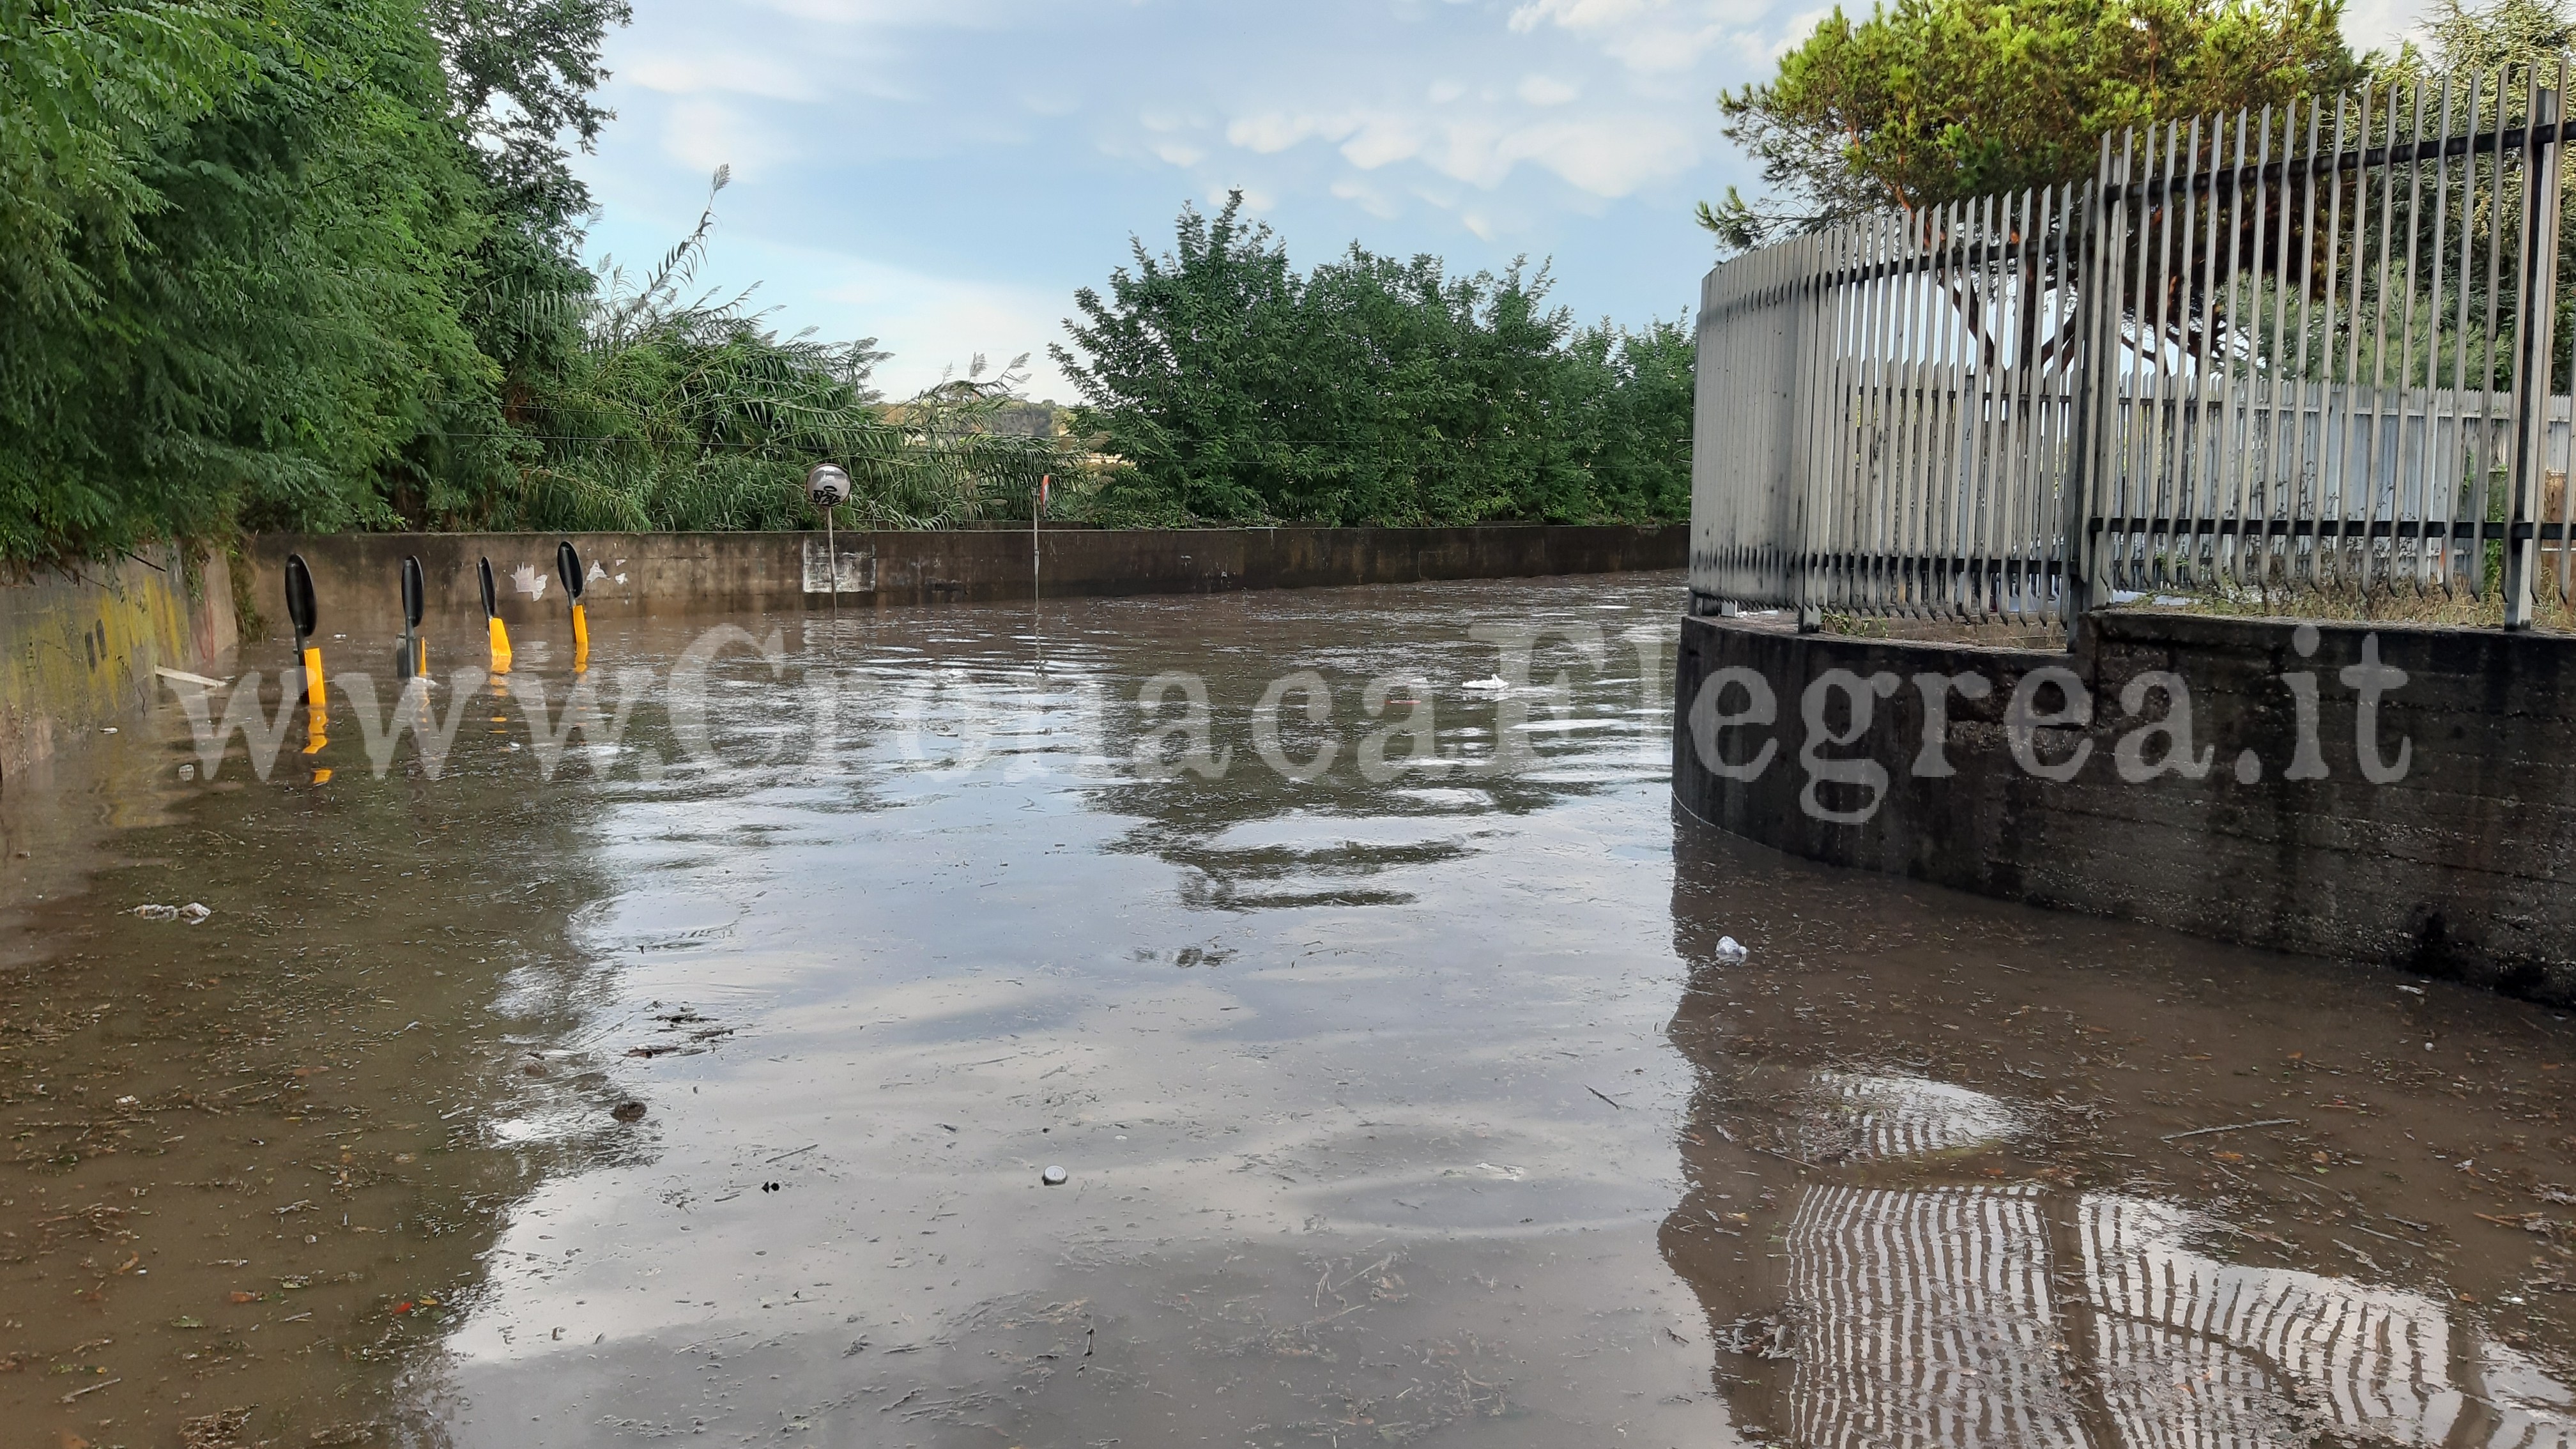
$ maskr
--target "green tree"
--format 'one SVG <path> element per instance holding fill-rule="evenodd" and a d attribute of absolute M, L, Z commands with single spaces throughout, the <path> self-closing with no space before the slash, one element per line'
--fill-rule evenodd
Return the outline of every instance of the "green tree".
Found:
<path fill-rule="evenodd" d="M 1120 461 L 1085 503 L 1095 518 L 1122 523 L 1295 521 L 1343 525 L 1405 525 L 1509 519 L 1579 522 L 1673 518 L 1687 513 L 1691 349 L 1677 328 L 1577 330 L 1565 310 L 1549 306 L 1546 270 L 1451 276 L 1436 257 L 1386 258 L 1358 247 L 1301 275 L 1270 228 L 1243 220 L 1239 194 L 1213 217 L 1184 208 L 1171 252 L 1156 256 L 1138 240 L 1106 291 L 1080 290 L 1071 348 L 1054 352 L 1085 401 L 1075 424 Z"/>
<path fill-rule="evenodd" d="M 1727 133 L 1756 160 L 1772 199 L 1757 207 L 1731 187 L 1721 205 L 1701 204 L 1697 219 L 1731 249 L 1748 248 L 1784 230 L 1810 228 L 1875 210 L 1906 210 L 2073 179 L 2094 169 L 2100 137 L 2132 124 L 2280 103 L 2294 96 L 2337 92 L 2359 81 L 2365 69 L 2340 36 L 2341 0 L 1898 0 L 1856 23 L 1838 8 L 1782 60 L 1773 79 L 1721 95 Z"/>
<path fill-rule="evenodd" d="M 13 258 L 0 269 L 0 556 L 107 554 L 155 537 L 203 536 L 242 521 L 324 527 L 395 522 L 391 498 L 434 477 L 489 478 L 499 465 L 490 363 L 459 319 L 469 257 L 488 227 L 481 182 L 449 117 L 442 54 L 417 9 L 401 0 L 283 0 L 248 8 L 0 1 L 11 6 L 0 29 L 0 150 L 13 177 L 0 216 Z"/>

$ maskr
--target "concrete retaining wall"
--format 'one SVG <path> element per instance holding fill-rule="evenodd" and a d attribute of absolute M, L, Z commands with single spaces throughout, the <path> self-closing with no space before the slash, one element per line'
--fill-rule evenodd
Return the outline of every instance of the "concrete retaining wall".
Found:
<path fill-rule="evenodd" d="M 1493 526 L 1427 529 L 1053 530 L 1038 534 L 1039 586 L 1046 597 L 1159 594 L 1609 572 L 1683 566 L 1688 528 Z M 557 535 L 358 534 L 260 537 L 251 551 L 254 599 L 265 616 L 281 615 L 283 558 L 299 551 L 312 569 L 325 631 L 386 634 L 399 630 L 398 568 L 407 554 L 423 559 L 431 614 L 480 619 L 475 561 L 488 556 L 500 583 L 503 617 L 511 622 L 560 617 L 563 591 L 553 578 Z M 831 560 L 821 533 L 571 535 L 591 573 L 585 604 L 597 616 L 825 609 L 833 604 Z M 975 601 L 1023 601 L 1030 596 L 1032 539 L 1024 530 L 839 533 L 839 604 L 845 608 Z"/>
<path fill-rule="evenodd" d="M 236 643 L 234 608 L 224 559 L 213 557 L 192 581 L 174 550 L 159 550 L 144 560 L 81 566 L 76 572 L 0 578 L 0 779 L 45 759 L 77 735 L 113 724 L 151 700 L 160 667 L 200 673 Z"/>
<path fill-rule="evenodd" d="M 2467 979 L 2534 999 L 2576 1004 L 2576 638 L 2111 612 L 2085 619 L 2072 653 L 1808 635 L 1763 620 L 1685 619 L 1678 653 L 1674 789 L 1683 807 L 1722 828 L 1810 859 L 1906 876 L 2023 902 L 2157 923 L 2199 935 Z M 2168 714 L 2170 695 L 2150 674 L 2178 677 L 2188 698 L 2193 752 L 2210 760 L 2204 776 L 2160 771 L 2174 738 L 2145 727 Z M 1936 720 L 1924 676 L 1982 678 L 1983 699 L 1933 681 L 1944 707 Z M 1776 719 L 1760 724 L 1757 680 L 1774 702 Z"/>

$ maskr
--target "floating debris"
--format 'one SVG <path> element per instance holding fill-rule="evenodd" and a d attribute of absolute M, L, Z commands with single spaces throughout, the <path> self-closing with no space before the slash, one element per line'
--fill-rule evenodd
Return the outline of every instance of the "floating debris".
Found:
<path fill-rule="evenodd" d="M 1069 1181 L 1069 1172 L 1063 1166 L 1051 1165 L 1042 1170 L 1042 1184 L 1049 1186 L 1062 1185 Z"/>

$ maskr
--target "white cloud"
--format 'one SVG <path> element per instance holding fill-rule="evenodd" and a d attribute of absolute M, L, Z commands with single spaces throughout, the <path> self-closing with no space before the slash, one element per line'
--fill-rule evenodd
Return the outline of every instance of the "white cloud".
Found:
<path fill-rule="evenodd" d="M 1358 124 L 1350 118 L 1271 112 L 1236 119 L 1228 124 L 1225 135 L 1229 143 L 1257 154 L 1276 154 L 1315 137 L 1336 142 L 1350 135 Z"/>
<path fill-rule="evenodd" d="M 1698 162 L 1698 147 L 1689 132 L 1676 124 L 1653 117 L 1608 117 L 1527 127 L 1509 138 L 1506 150 L 1515 159 L 1526 158 L 1550 170 L 1574 186 L 1608 199 L 1626 196 L 1649 183 L 1687 170 Z"/>
<path fill-rule="evenodd" d="M 795 155 L 795 147 L 775 129 L 722 102 L 692 97 L 673 104 L 663 122 L 663 150 L 669 158 L 703 175 L 720 165 L 729 165 L 746 180 L 774 167 Z"/>
<path fill-rule="evenodd" d="M 994 0 L 765 0 L 765 7 L 794 18 L 853 28 L 905 29 L 924 28 L 986 28 L 1008 22 L 1008 11 L 1017 7 Z"/>
<path fill-rule="evenodd" d="M 1429 140 L 1413 119 L 1405 116 L 1381 115 L 1366 119 L 1341 147 L 1341 154 L 1353 165 L 1363 170 L 1373 170 L 1420 154 Z"/>
<path fill-rule="evenodd" d="M 2350 43 L 2358 50 L 2379 49 L 2393 53 L 2401 41 L 2410 38 L 2420 39 L 2421 6 L 2414 0 L 2355 0 L 2344 11 L 2343 30 Z"/>
<path fill-rule="evenodd" d="M 1227 141 L 1257 155 L 1276 154 L 1310 139 L 1340 140 L 1340 156 L 1361 172 L 1374 172 L 1402 162 L 1416 162 L 1441 175 L 1487 191 L 1502 186 L 1521 164 L 1534 164 L 1595 195 L 1615 198 L 1691 168 L 1700 157 L 1697 142 L 1686 127 L 1652 114 L 1621 114 L 1524 121 L 1507 111 L 1489 108 L 1468 115 L 1436 117 L 1401 111 L 1379 111 L 1353 119 L 1271 113 L 1240 118 L 1227 126 Z M 1195 153 L 1173 163 L 1187 167 L 1201 158 Z"/>
<path fill-rule="evenodd" d="M 1401 210 L 1397 200 L 1364 177 L 1344 177 L 1334 181 L 1328 189 L 1332 196 L 1355 205 L 1368 215 L 1382 220 L 1394 218 Z"/>
<path fill-rule="evenodd" d="M 1753 3 L 1721 3 L 1717 0 L 1528 0 L 1513 11 L 1508 23 L 1514 33 L 1530 34 L 1547 25 L 1584 38 L 1634 72 L 1652 74 L 1690 70 L 1734 28 L 1759 19 L 1770 7 Z"/>
<path fill-rule="evenodd" d="M 1555 78 L 1535 74 L 1524 78 L 1516 89 L 1517 98 L 1528 104 L 1543 107 L 1561 106 L 1579 98 L 1582 93 L 1578 86 Z"/>
<path fill-rule="evenodd" d="M 726 53 L 694 56 L 654 55 L 623 62 L 620 77 L 651 90 L 671 94 L 725 92 L 779 100 L 800 101 L 819 99 L 823 93 L 815 80 L 777 59 Z"/>

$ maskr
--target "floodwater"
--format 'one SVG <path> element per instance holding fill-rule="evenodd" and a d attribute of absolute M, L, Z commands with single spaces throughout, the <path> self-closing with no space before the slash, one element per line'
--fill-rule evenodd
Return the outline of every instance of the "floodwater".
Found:
<path fill-rule="evenodd" d="M 539 636 L 506 682 L 431 696 L 456 731 L 435 775 L 406 741 L 381 779 L 346 700 L 314 755 L 292 706 L 266 780 L 236 738 L 213 776 L 178 698 L 0 791 L 0 1444 L 581 1446 L 670 1437 L 855 1446 L 1162 1445 L 2543 1445 L 2576 1440 L 2576 1136 L 2567 1125 L 2576 1034 L 2559 1014 L 2428 980 L 2246 951 L 1788 862 L 1676 815 L 1664 766 L 1676 575 L 1059 604 L 930 610 L 596 628 L 599 737 L 632 686 L 622 736 L 551 748 L 573 673 Z M 745 629 L 687 689 L 709 623 Z M 274 678 L 288 651 L 271 642 L 234 666 Z M 203 924 L 133 914 L 197 901 Z M 346 668 L 387 649 L 330 640 Z"/>

